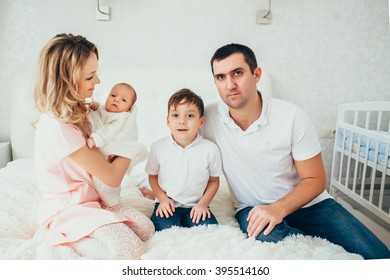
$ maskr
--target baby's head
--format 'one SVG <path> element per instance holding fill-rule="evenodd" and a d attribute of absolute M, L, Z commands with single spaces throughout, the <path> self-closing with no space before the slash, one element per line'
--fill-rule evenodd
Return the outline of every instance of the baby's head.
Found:
<path fill-rule="evenodd" d="M 111 90 L 106 100 L 105 105 L 106 110 L 110 112 L 129 112 L 136 101 L 137 97 L 137 95 L 133 87 L 130 85 L 126 83 L 117 83 Z"/>

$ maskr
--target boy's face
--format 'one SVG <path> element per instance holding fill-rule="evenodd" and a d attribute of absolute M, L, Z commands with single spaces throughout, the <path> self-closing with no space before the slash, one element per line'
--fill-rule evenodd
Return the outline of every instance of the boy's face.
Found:
<path fill-rule="evenodd" d="M 108 112 L 126 112 L 130 110 L 134 102 L 135 98 L 135 94 L 132 90 L 127 87 L 123 85 L 117 85 L 112 88 L 112 89 L 106 100 L 105 106 Z"/>
<path fill-rule="evenodd" d="M 204 125 L 204 117 L 201 117 L 198 109 L 194 103 L 190 104 L 185 102 L 185 100 L 178 104 L 176 108 L 171 105 L 167 118 L 167 124 L 174 139 L 178 144 L 184 148 L 195 140 L 197 136 L 198 130 L 200 128 Z"/>

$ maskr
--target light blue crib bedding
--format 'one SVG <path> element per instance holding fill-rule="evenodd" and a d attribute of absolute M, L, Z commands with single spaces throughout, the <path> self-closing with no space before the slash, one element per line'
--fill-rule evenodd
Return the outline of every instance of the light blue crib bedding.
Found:
<path fill-rule="evenodd" d="M 337 135 L 338 135 L 336 140 L 339 147 L 343 147 L 343 141 L 344 143 L 344 149 L 348 151 L 352 151 L 354 153 L 359 153 L 359 156 L 365 158 L 368 153 L 368 161 L 375 161 L 375 157 L 377 156 L 376 162 L 381 165 L 387 165 L 388 168 L 390 168 L 390 143 L 384 142 L 378 142 L 378 140 L 359 134 L 355 132 L 353 134 L 350 130 L 339 128 Z M 390 132 L 377 130 L 376 132 L 386 135 L 390 135 Z M 388 151 L 388 155 L 386 158 L 386 148 Z M 360 143 L 358 142 L 360 137 Z"/>

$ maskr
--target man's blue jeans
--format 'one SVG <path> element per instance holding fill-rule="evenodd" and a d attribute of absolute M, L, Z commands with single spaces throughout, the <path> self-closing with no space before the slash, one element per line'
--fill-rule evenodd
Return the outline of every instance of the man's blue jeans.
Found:
<path fill-rule="evenodd" d="M 261 232 L 256 239 L 260 241 L 269 242 L 278 242 L 288 235 L 298 234 L 309 235 L 323 238 L 335 244 L 342 246 L 346 251 L 358 254 L 362 256 L 366 259 L 375 259 L 390 258 L 390 252 L 386 246 L 366 227 L 341 205 L 333 199 L 329 198 L 321 202 L 306 208 L 302 208 L 285 217 L 283 221 L 275 227 L 273 231 L 266 236 Z M 249 213 L 253 207 L 247 207 L 236 212 L 236 218 L 242 231 L 247 234 L 247 229 L 248 223 L 246 220 Z"/>
<path fill-rule="evenodd" d="M 218 223 L 214 215 L 210 212 L 212 216 L 204 221 L 201 219 L 198 224 L 193 222 L 190 217 L 190 213 L 192 208 L 176 207 L 173 216 L 167 217 L 169 218 L 164 217 L 156 216 L 156 211 L 160 203 L 155 203 L 155 207 L 153 213 L 151 217 L 151 221 L 153 222 L 156 231 L 160 231 L 175 226 L 187 227 L 187 228 L 201 225 L 205 225 L 218 224 Z"/>

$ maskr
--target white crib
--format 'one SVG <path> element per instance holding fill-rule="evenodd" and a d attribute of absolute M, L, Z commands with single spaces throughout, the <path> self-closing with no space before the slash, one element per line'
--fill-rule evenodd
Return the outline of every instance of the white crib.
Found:
<path fill-rule="evenodd" d="M 339 106 L 337 122 L 336 134 L 331 175 L 330 190 L 332 195 L 336 197 L 346 197 L 359 205 L 381 220 L 388 226 L 390 225 L 390 102 L 366 102 L 360 103 L 343 104 Z"/>

